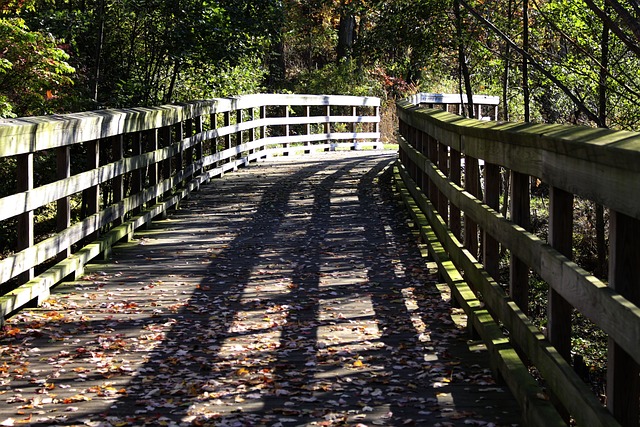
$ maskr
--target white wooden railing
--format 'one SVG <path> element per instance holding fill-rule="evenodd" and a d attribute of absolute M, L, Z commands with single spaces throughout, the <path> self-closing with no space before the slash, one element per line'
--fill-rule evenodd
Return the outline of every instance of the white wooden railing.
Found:
<path fill-rule="evenodd" d="M 135 229 L 163 214 L 204 182 L 247 163 L 275 155 L 286 155 L 295 151 L 333 150 L 341 148 L 379 147 L 380 102 L 378 98 L 349 96 L 260 94 L 149 108 L 135 108 L 86 112 L 74 114 L 0 120 L 0 160 L 6 168 L 15 165 L 17 177 L 15 189 L 0 200 L 0 223 L 8 228 L 14 223 L 17 228 L 17 239 L 0 262 L 0 321 L 26 304 L 47 298 L 50 289 L 67 277 L 81 275 L 85 264 L 100 254 L 107 254 L 114 243 L 131 235 Z M 35 231 L 39 224 L 34 213 L 46 209 L 55 211 L 55 227 L 38 236 Z M 54 170 L 56 175 L 40 185 L 38 177 L 52 175 Z M 82 207 L 72 208 L 73 202 Z"/>

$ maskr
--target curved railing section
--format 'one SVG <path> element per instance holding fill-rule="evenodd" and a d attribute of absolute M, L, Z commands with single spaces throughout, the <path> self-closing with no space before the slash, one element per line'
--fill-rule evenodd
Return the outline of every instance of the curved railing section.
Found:
<path fill-rule="evenodd" d="M 67 277 L 81 275 L 85 264 L 101 254 L 108 254 L 110 247 L 117 241 L 131 236 L 135 229 L 162 215 L 204 182 L 247 163 L 274 155 L 284 155 L 296 151 L 333 150 L 341 148 L 379 147 L 380 100 L 374 97 L 260 94 L 149 108 L 138 108 L 97 111 L 65 115 L 0 120 L 0 160 L 6 168 L 16 168 L 16 183 L 4 183 L 16 189 L 0 199 L 0 226 L 5 230 L 16 227 L 15 242 L 0 261 L 0 321 L 27 304 L 47 298 L 50 289 Z M 38 221 L 44 212 L 52 212 L 45 221 Z M 43 229 L 41 222 L 55 223 Z"/>
<path fill-rule="evenodd" d="M 578 425 L 601 426 L 638 425 L 640 339 L 640 134 L 574 126 L 490 122 L 464 118 L 441 110 L 424 108 L 405 99 L 397 104 L 400 127 L 400 164 L 397 169 L 397 182 L 444 278 L 468 315 L 469 323 L 487 344 L 497 373 L 504 379 L 520 402 L 528 425 L 565 425 L 571 418 Z M 573 210 L 574 196 L 592 200 L 609 209 L 610 271 L 607 284 L 572 262 Z M 605 332 L 609 338 L 606 408 L 571 367 L 571 321 L 575 309 Z M 550 185 L 549 241 L 543 241 L 528 231 L 531 176 Z M 547 283 L 549 291 L 545 330 L 538 329 L 529 318 L 529 271 L 534 272 Z M 509 220 L 501 214 L 501 174 L 505 171 L 511 174 Z M 509 256 L 509 278 L 500 283 L 499 255 L 501 247 Z M 533 378 L 529 371 L 536 371 L 541 378 Z"/>

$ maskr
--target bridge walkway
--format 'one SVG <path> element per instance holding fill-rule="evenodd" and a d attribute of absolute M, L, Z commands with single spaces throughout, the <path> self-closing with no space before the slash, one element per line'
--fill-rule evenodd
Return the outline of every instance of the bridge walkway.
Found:
<path fill-rule="evenodd" d="M 59 286 L 41 308 L 25 310 L 9 320 L 0 338 L 0 420 L 1 424 L 116 426 L 160 425 L 171 426 L 415 425 L 420 426 L 519 425 L 518 406 L 507 388 L 491 378 L 485 347 L 469 340 L 462 315 L 450 305 L 446 288 L 441 286 L 409 227 L 408 218 L 392 195 L 388 168 L 397 155 L 388 151 L 351 151 L 279 158 L 244 168 L 207 184 L 166 218 L 136 233 L 133 240 L 117 245 L 109 261 L 90 264 L 83 279 Z"/>

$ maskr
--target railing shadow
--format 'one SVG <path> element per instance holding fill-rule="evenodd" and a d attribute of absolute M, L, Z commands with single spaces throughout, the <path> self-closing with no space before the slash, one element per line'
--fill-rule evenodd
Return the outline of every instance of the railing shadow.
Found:
<path fill-rule="evenodd" d="M 179 221 L 183 215 L 179 210 L 161 232 L 193 230 L 192 236 L 170 243 L 159 242 L 146 256 L 149 267 L 130 265 L 149 288 L 149 302 L 157 301 L 159 310 L 146 318 L 132 316 L 132 320 L 85 322 L 86 330 L 103 332 L 111 356 L 118 357 L 118 336 L 125 342 L 130 331 L 146 330 L 129 349 L 145 354 L 143 363 L 112 373 L 122 388 L 110 396 L 109 409 L 102 409 L 100 417 L 113 423 L 183 425 L 274 425 L 278 423 L 345 422 L 376 419 L 392 426 L 411 422 L 428 425 L 448 419 L 454 413 L 459 389 L 448 387 L 459 361 L 447 351 L 449 343 L 459 337 L 451 325 L 447 304 L 439 304 L 433 288 L 424 284 L 432 278 L 423 266 L 404 221 L 406 215 L 392 206 L 389 193 L 381 200 L 376 183 L 393 158 L 362 155 L 356 159 L 343 158 L 330 165 L 313 164 L 269 183 L 259 178 L 216 187 L 216 195 L 204 191 L 182 205 L 189 222 Z M 266 187 L 254 208 L 239 205 L 255 185 Z M 175 280 L 175 290 L 162 294 L 153 294 L 153 280 Z M 231 235 L 220 235 L 212 226 L 211 215 L 233 224 Z M 219 193 L 226 193 L 226 200 L 238 200 L 238 205 L 217 206 L 214 201 Z M 66 423 L 81 423 L 90 417 L 85 413 L 67 416 Z M 173 266 L 173 278 L 162 277 L 158 263 Z M 361 178 L 353 171 L 364 166 L 371 169 Z M 201 256 L 207 249 L 216 248 L 206 259 Z M 109 291 L 124 296 L 115 284 Z M 97 371 L 87 381 L 106 375 Z"/>

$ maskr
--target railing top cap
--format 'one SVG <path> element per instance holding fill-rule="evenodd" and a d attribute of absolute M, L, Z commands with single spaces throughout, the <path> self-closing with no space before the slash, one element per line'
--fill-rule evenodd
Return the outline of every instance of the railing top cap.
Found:
<path fill-rule="evenodd" d="M 419 93 L 409 98 L 410 102 L 417 104 L 425 103 L 432 104 L 459 104 L 468 102 L 468 98 L 466 94 L 448 94 L 426 93 Z M 499 105 L 500 99 L 498 96 L 482 95 L 473 95 L 472 99 L 474 104 L 491 105 Z"/>
<path fill-rule="evenodd" d="M 0 156 L 14 155 L 63 146 L 128 133 L 160 128 L 203 115 L 230 112 L 235 110 L 277 105 L 290 106 L 335 106 L 376 107 L 380 106 L 380 99 L 376 97 L 367 97 L 336 95 L 259 94 L 234 97 L 195 101 L 187 103 L 158 106 L 101 110 L 59 115 L 17 118 L 18 119 L 0 119 Z"/>

